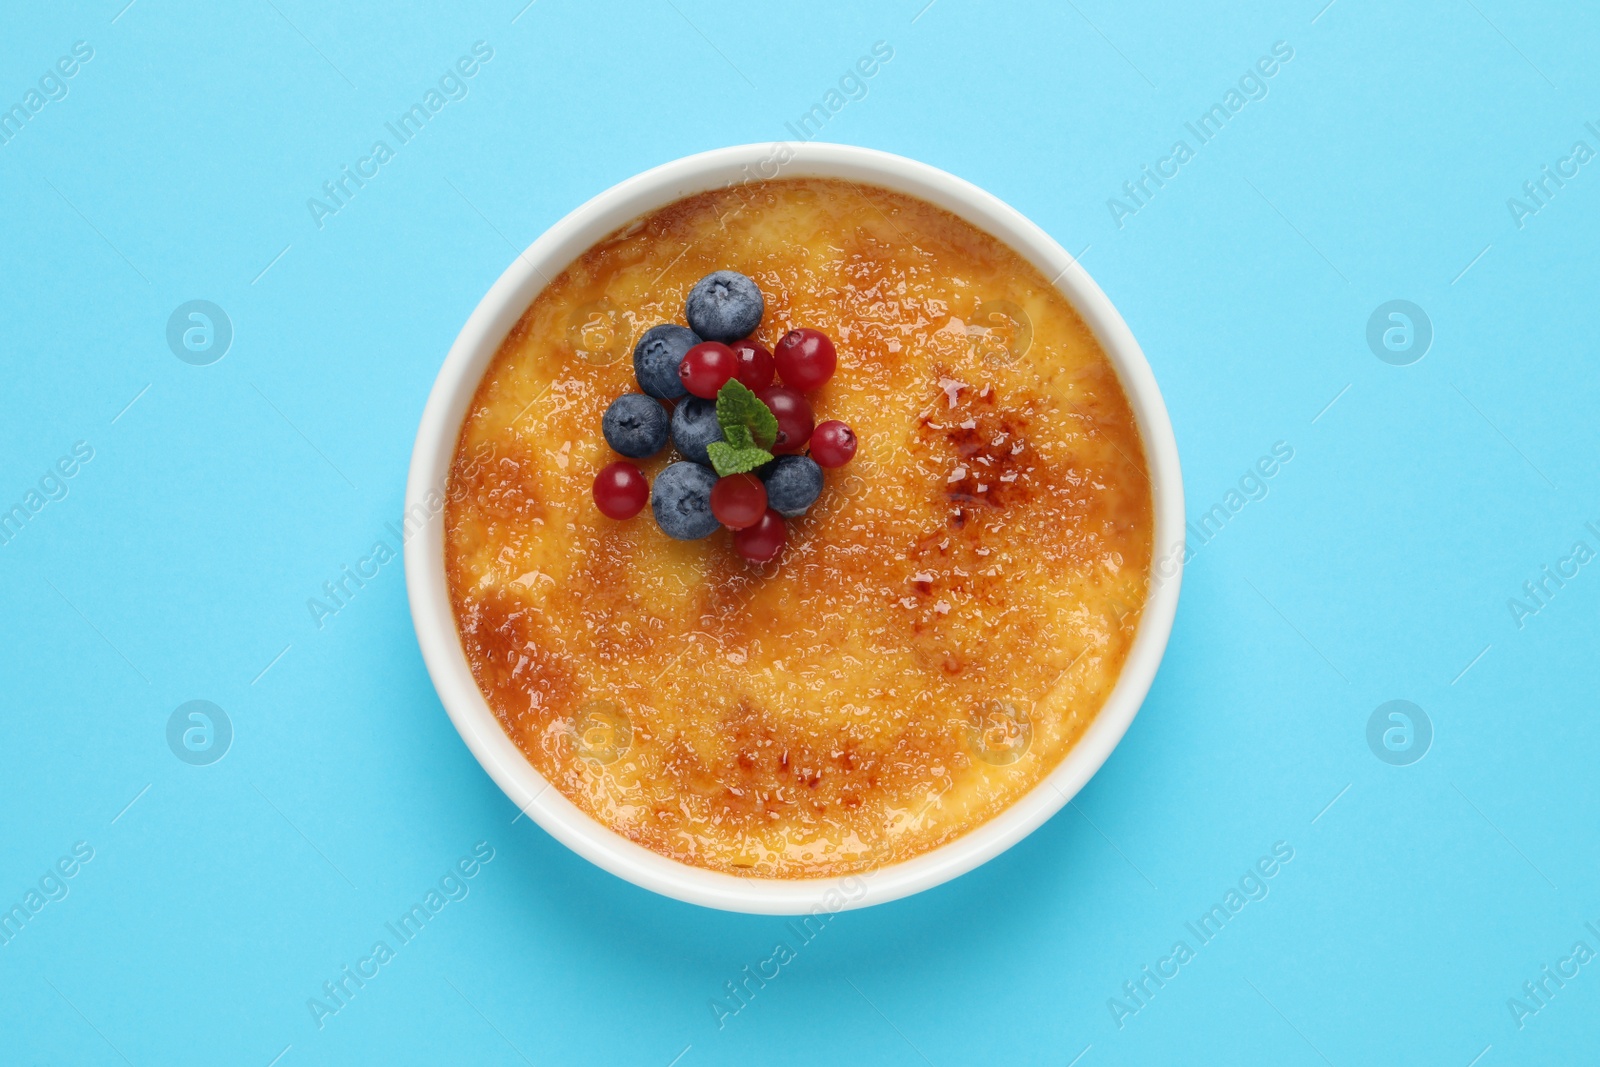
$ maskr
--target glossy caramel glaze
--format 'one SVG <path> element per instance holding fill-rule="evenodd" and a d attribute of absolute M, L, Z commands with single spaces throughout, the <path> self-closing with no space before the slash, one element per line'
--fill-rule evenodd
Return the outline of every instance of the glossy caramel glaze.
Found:
<path fill-rule="evenodd" d="M 476 394 L 458 443 L 446 513 L 446 569 L 464 650 L 488 702 L 532 764 L 576 805 L 629 839 L 684 863 L 737 874 L 789 878 L 841 875 L 918 855 L 978 826 L 1040 782 L 1085 731 L 1114 685 L 1140 620 L 1151 554 L 1152 502 L 1140 437 L 1115 371 L 1073 308 L 1038 271 L 1001 243 L 942 210 L 888 190 L 826 180 L 775 180 L 690 197 L 647 216 L 590 249 L 541 293 L 500 348 Z M 614 459 L 599 430 L 604 408 L 633 382 L 630 344 L 649 325 L 682 321 L 684 296 L 699 277 L 723 267 L 748 273 L 767 297 L 759 338 L 770 347 L 792 325 L 819 328 L 837 341 L 839 371 L 813 398 L 817 419 L 840 418 L 857 430 L 861 448 L 804 518 L 791 522 L 784 555 L 759 569 L 734 555 L 726 530 L 689 544 L 667 539 L 646 512 L 624 523 L 603 518 L 589 495 L 596 470 Z M 652 480 L 671 453 L 643 464 Z"/>

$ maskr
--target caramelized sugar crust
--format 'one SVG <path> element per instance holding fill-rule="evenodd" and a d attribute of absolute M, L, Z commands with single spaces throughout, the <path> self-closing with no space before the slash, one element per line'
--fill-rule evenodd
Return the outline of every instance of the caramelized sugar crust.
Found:
<path fill-rule="evenodd" d="M 1096 715 L 1117 679 L 1140 619 L 1151 556 L 1152 502 L 1141 440 L 1116 373 L 1076 312 L 1038 271 L 1001 243 L 942 210 L 888 190 L 829 180 L 778 180 L 693 196 L 653 213 L 593 247 L 540 294 L 504 343 L 478 389 L 458 442 L 446 512 L 446 568 L 463 647 L 487 701 L 532 764 L 577 806 L 630 840 L 685 863 L 737 874 L 790 878 L 841 875 L 912 857 L 964 834 L 1018 799 L 1060 762 Z M 668 540 L 646 511 L 626 523 L 603 518 L 589 495 L 595 472 L 614 458 L 599 432 L 605 406 L 635 385 L 630 345 L 651 324 L 678 321 L 692 283 L 723 267 L 748 273 L 767 297 L 758 338 L 769 347 L 791 326 L 815 326 L 837 342 L 839 371 L 813 398 L 817 420 L 844 419 L 861 440 L 856 460 L 835 472 L 778 561 L 756 569 L 733 554 L 726 531 L 692 544 Z M 669 456 L 644 464 L 652 481 Z"/>

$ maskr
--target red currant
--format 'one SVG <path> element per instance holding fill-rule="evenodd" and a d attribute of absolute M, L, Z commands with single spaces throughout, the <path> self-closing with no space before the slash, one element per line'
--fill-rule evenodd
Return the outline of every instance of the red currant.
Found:
<path fill-rule="evenodd" d="M 775 444 L 772 450 L 775 454 L 796 453 L 802 450 L 812 435 L 814 419 L 810 405 L 801 394 L 794 389 L 775 385 L 758 391 L 757 395 L 773 413 L 778 423 L 778 431 Z"/>
<path fill-rule="evenodd" d="M 717 520 L 730 529 L 739 530 L 756 524 L 767 509 L 767 497 L 764 483 L 756 475 L 745 473 L 724 476 L 714 484 L 710 497 L 711 512 Z"/>
<path fill-rule="evenodd" d="M 680 379 L 689 392 L 696 396 L 707 399 L 715 398 L 722 385 L 735 376 L 739 368 L 739 359 L 728 345 L 717 342 L 701 342 L 688 350 L 679 365 L 678 372 Z"/>
<path fill-rule="evenodd" d="M 810 439 L 810 454 L 812 459 L 824 468 L 836 468 L 844 465 L 855 455 L 858 446 L 857 437 L 846 423 L 836 420 L 828 420 L 817 426 Z"/>
<path fill-rule="evenodd" d="M 593 494 L 597 507 L 607 517 L 618 520 L 630 519 L 641 511 L 649 499 L 649 483 L 643 472 L 634 464 L 624 461 L 617 461 L 606 466 L 598 473 L 593 486 Z"/>
<path fill-rule="evenodd" d="M 829 379 L 836 369 L 837 359 L 834 343 L 822 332 L 808 328 L 798 328 L 789 331 L 778 342 L 774 349 L 774 358 L 777 371 L 784 383 L 797 390 L 808 391 L 817 389 Z"/>
<path fill-rule="evenodd" d="M 733 342 L 730 345 L 738 359 L 737 380 L 753 391 L 765 388 L 774 382 L 774 357 L 759 341 L 749 338 Z"/>
<path fill-rule="evenodd" d="M 786 541 L 786 528 L 784 519 L 778 512 L 769 508 L 754 524 L 746 528 L 735 531 L 732 538 L 735 550 L 745 559 L 757 563 L 764 563 L 776 557 L 782 550 Z"/>

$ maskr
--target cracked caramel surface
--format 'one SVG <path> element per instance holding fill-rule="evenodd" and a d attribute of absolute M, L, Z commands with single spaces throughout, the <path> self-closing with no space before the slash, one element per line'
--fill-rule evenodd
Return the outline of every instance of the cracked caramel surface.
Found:
<path fill-rule="evenodd" d="M 463 647 L 487 701 L 531 763 L 577 806 L 630 840 L 682 862 L 736 874 L 789 878 L 835 876 L 913 857 L 975 828 L 1036 785 L 1082 735 L 1114 685 L 1140 620 L 1151 556 L 1152 501 L 1140 436 L 1114 369 L 1074 310 L 1037 270 L 997 240 L 929 204 L 875 187 L 811 179 L 762 182 L 687 198 L 647 216 L 590 249 L 539 295 L 498 351 L 474 398 L 456 450 L 446 514 L 446 570 Z M 727 267 L 751 276 L 767 299 L 758 338 L 769 347 L 791 326 L 814 326 L 836 341 L 839 370 L 811 399 L 818 419 L 841 418 L 855 429 L 861 446 L 804 518 L 791 521 L 784 555 L 759 569 L 734 555 L 724 529 L 699 542 L 670 541 L 645 511 L 624 523 L 603 518 L 589 495 L 595 472 L 614 459 L 599 430 L 604 408 L 633 382 L 631 344 L 651 324 L 680 322 L 687 290 L 706 273 Z M 671 451 L 642 464 L 653 481 Z"/>

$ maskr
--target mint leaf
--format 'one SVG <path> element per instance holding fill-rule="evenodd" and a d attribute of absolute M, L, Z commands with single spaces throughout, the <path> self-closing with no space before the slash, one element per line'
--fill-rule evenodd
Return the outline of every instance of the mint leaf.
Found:
<path fill-rule="evenodd" d="M 714 469 L 719 476 L 751 472 L 774 458 L 769 450 L 775 442 L 777 431 L 777 420 L 768 407 L 746 386 L 731 378 L 719 391 L 716 400 L 716 414 L 724 439 L 708 445 L 708 455 Z"/>
<path fill-rule="evenodd" d="M 719 389 L 716 401 L 717 418 L 726 440 L 731 443 L 746 440 L 738 431 L 743 431 L 754 444 L 762 449 L 769 449 L 774 445 L 778 429 L 777 420 L 769 408 L 747 387 L 735 379 L 731 379 Z"/>
<path fill-rule="evenodd" d="M 745 447 L 736 447 L 724 441 L 715 441 L 706 446 L 714 470 L 721 477 L 750 472 L 771 461 L 773 457 L 771 453 L 752 445 Z M 742 427 L 734 428 L 748 436 L 748 432 Z"/>
<path fill-rule="evenodd" d="M 742 425 L 734 425 L 724 428 L 724 440 L 729 447 L 736 450 L 740 450 L 758 447 L 753 440 L 749 429 Z"/>

